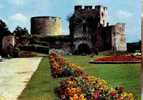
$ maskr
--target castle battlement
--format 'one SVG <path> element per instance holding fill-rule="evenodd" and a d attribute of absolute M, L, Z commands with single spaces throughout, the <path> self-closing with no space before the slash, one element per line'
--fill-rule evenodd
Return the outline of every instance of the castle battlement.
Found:
<path fill-rule="evenodd" d="M 61 18 L 60 17 L 50 16 L 34 16 L 36 17 L 32 17 L 31 20 L 31 21 L 40 20 L 45 20 L 50 21 L 53 22 L 51 21 L 55 22 L 61 20 Z"/>
<path fill-rule="evenodd" d="M 106 10 L 107 10 L 107 7 L 101 5 L 91 6 L 92 5 L 86 6 L 78 5 L 76 6 L 75 7 L 75 11 L 84 10 L 96 10 L 102 8 Z"/>

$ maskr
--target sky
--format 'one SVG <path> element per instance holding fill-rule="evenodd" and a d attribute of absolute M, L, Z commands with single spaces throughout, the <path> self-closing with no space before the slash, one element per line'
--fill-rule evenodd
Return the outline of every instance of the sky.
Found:
<path fill-rule="evenodd" d="M 143 0 L 141 0 L 141 15 L 143 18 Z"/>
<path fill-rule="evenodd" d="M 69 34 L 68 24 L 69 26 L 69 24 L 67 20 L 68 16 L 72 15 L 74 8 L 75 5 L 94 5 L 92 6 L 99 5 L 103 5 L 107 7 L 108 7 L 108 21 L 110 24 L 111 25 L 120 22 L 126 23 L 126 32 L 125 30 L 126 38 L 127 42 L 135 42 L 140 40 L 141 36 L 141 5 L 140 0 L 123 0 L 125 1 L 119 0 L 0 0 L 0 19 L 4 20 L 8 26 L 8 27 L 12 32 L 18 24 L 19 26 L 23 27 L 26 27 L 29 31 L 30 32 L 30 18 L 34 16 L 58 16 L 62 18 L 62 30 L 64 34 Z"/>

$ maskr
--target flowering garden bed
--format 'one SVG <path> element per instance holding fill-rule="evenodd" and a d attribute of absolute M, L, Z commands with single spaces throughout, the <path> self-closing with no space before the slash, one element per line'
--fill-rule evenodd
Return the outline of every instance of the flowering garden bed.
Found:
<path fill-rule="evenodd" d="M 121 55 L 119 56 L 112 56 L 106 57 L 98 58 L 93 61 L 90 61 L 90 63 L 101 64 L 119 64 L 132 63 L 141 63 L 141 56 L 125 55 Z"/>
<path fill-rule="evenodd" d="M 68 77 L 68 78 L 62 81 L 61 81 L 60 85 L 56 90 L 56 92 L 60 100 L 135 100 L 135 96 L 131 93 L 125 91 L 123 87 L 121 86 L 114 88 L 110 87 L 108 83 L 104 80 L 93 76 L 91 76 L 83 71 L 81 68 L 81 67 L 66 61 L 63 57 L 59 56 L 55 53 L 51 53 L 49 56 L 50 61 L 51 69 L 52 76 L 57 78 L 58 77 Z"/>
<path fill-rule="evenodd" d="M 56 78 L 58 77 L 62 77 L 75 76 L 79 76 L 83 74 L 85 74 L 83 70 L 77 65 L 66 61 L 65 60 L 63 57 L 59 56 L 55 53 L 51 53 L 49 56 L 49 59 L 51 68 L 52 76 Z"/>

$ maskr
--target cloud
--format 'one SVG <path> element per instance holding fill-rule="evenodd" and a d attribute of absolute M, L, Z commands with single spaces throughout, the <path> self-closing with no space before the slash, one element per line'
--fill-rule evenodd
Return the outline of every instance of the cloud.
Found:
<path fill-rule="evenodd" d="M 22 13 L 16 13 L 12 15 L 8 18 L 7 22 L 8 20 L 9 24 L 9 28 L 12 32 L 15 28 L 15 27 L 19 26 L 22 27 L 26 27 L 29 31 L 30 29 L 30 20 L 29 22 L 30 16 L 25 15 Z"/>
<path fill-rule="evenodd" d="M 132 16 L 132 13 L 131 13 L 127 11 L 119 10 L 118 12 L 117 10 L 116 16 L 119 18 L 126 19 Z"/>
<path fill-rule="evenodd" d="M 10 17 L 11 20 L 16 21 L 22 23 L 23 23 L 27 22 L 28 18 L 24 15 L 21 13 L 17 13 L 11 16 Z"/>

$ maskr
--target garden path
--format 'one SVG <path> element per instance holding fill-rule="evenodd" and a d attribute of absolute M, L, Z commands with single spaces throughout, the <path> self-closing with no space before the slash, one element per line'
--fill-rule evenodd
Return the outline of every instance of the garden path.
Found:
<path fill-rule="evenodd" d="M 41 60 L 41 57 L 37 57 L 33 58 L 17 58 L 4 60 L 3 62 L 0 62 L 0 100 L 3 98 L 5 100 L 17 100 L 18 96 L 19 96 L 25 87 L 35 71 L 36 71 Z"/>

